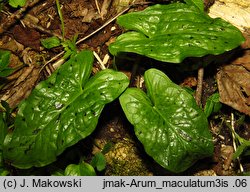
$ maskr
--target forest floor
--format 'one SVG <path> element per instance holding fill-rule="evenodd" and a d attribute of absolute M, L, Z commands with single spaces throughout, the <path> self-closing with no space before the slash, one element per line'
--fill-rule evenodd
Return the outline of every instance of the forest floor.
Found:
<path fill-rule="evenodd" d="M 218 84 L 226 86 L 219 91 L 224 97 L 222 109 L 208 118 L 215 148 L 213 157 L 200 160 L 185 172 L 178 174 L 170 173 L 156 163 L 144 151 L 143 147 L 134 134 L 133 127 L 127 120 L 118 102 L 113 102 L 105 107 L 95 132 L 91 136 L 71 147 L 58 157 L 56 164 L 63 167 L 69 163 L 78 163 L 83 156 L 87 162 L 99 151 L 108 143 L 113 143 L 110 151 L 105 155 L 107 162 L 106 169 L 99 175 L 229 175 L 236 175 L 250 171 L 250 156 L 240 156 L 240 159 L 233 160 L 233 154 L 237 143 L 233 137 L 232 128 L 244 139 L 250 140 L 250 103 L 249 99 L 250 91 L 249 84 L 245 78 L 250 77 L 250 46 L 249 33 L 245 29 L 244 34 L 247 39 L 246 43 L 237 49 L 237 54 L 229 61 L 219 63 L 205 68 L 202 93 L 202 107 L 204 107 L 209 96 L 218 91 Z M 7 5 L 3 6 L 0 16 L 0 49 L 11 50 L 11 61 L 9 67 L 17 70 L 5 78 L 0 78 L 0 100 L 7 101 L 11 108 L 16 109 L 20 101 L 28 97 L 33 88 L 41 81 L 48 78 L 60 64 L 60 59 L 62 55 L 63 47 L 47 49 L 41 46 L 41 39 L 53 36 L 62 37 L 61 24 L 55 0 L 36 0 L 34 4 L 30 4 L 25 11 L 20 13 L 20 9 L 14 9 Z M 79 41 L 77 45 L 78 50 L 88 49 L 95 52 L 93 74 L 101 70 L 102 64 L 107 68 L 113 68 L 114 57 L 109 53 L 108 46 L 124 31 L 114 22 L 118 14 L 142 10 L 155 3 L 141 0 L 137 1 L 129 0 L 60 0 L 61 10 L 63 14 L 65 29 L 65 39 L 72 39 L 77 33 Z M 159 68 L 168 72 L 172 80 L 177 84 L 195 89 L 197 85 L 197 71 L 189 72 L 170 69 L 156 62 Z M 152 66 L 145 64 L 139 66 L 136 73 L 132 75 L 133 67 L 130 61 L 124 61 L 115 66 L 129 77 L 133 76 L 132 85 L 142 84 L 143 72 Z M 12 175 L 24 175 L 26 171 L 12 168 Z M 37 168 L 39 175 L 48 175 L 46 168 Z M 235 85 L 234 88 L 229 87 L 229 93 L 225 87 Z M 168 3 L 168 1 L 159 1 L 157 3 Z M 206 3 L 211 5 L 211 1 L 205 1 Z M 242 94 L 238 97 L 239 90 Z"/>

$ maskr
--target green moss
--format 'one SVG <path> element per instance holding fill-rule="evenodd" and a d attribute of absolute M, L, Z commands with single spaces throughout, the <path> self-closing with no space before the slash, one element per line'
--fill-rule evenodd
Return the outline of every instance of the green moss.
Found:
<path fill-rule="evenodd" d="M 148 176 L 153 174 L 147 169 L 145 162 L 140 157 L 138 153 L 138 151 L 133 142 L 128 140 L 122 140 L 114 145 L 113 149 L 108 153 L 105 155 L 107 160 L 107 168 L 105 174 L 105 175 L 130 176 Z"/>

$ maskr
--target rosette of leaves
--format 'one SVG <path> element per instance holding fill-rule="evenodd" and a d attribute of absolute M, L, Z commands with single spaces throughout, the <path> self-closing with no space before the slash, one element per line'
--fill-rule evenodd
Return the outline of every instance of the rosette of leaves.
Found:
<path fill-rule="evenodd" d="M 130 52 L 146 56 L 160 61 L 174 63 L 180 63 L 187 57 L 200 57 L 211 54 L 212 55 L 218 55 L 235 48 L 244 42 L 244 38 L 239 30 L 229 23 L 219 18 L 210 18 L 204 11 L 203 0 L 185 0 L 186 3 L 174 3 L 166 5 L 157 5 L 151 6 L 142 11 L 129 13 L 121 16 L 117 19 L 118 24 L 129 31 L 119 36 L 114 43 L 109 46 L 109 50 L 111 54 L 116 55 L 123 52 Z"/>
<path fill-rule="evenodd" d="M 92 70 L 93 56 L 92 52 L 88 51 L 83 51 L 74 55 L 63 65 L 46 80 L 37 85 L 28 98 L 19 105 L 19 109 L 14 124 L 14 130 L 6 136 L 3 149 L 5 160 L 15 167 L 22 168 L 29 168 L 33 166 L 39 167 L 44 166 L 56 160 L 56 157 L 64 151 L 68 147 L 73 145 L 93 132 L 98 122 L 98 119 L 105 104 L 112 102 L 115 99 L 125 90 L 130 82 L 125 74 L 108 69 L 104 70 L 89 78 Z"/>
<path fill-rule="evenodd" d="M 128 88 L 119 98 L 123 110 L 127 118 L 134 127 L 135 133 L 139 140 L 144 146 L 146 152 L 158 163 L 163 167 L 173 172 L 180 172 L 184 171 L 195 163 L 199 159 L 213 155 L 213 146 L 212 137 L 208 128 L 208 122 L 206 116 L 196 103 L 192 95 L 187 92 L 186 90 L 175 84 L 162 72 L 156 69 L 149 69 L 144 75 L 147 94 L 137 88 Z"/>

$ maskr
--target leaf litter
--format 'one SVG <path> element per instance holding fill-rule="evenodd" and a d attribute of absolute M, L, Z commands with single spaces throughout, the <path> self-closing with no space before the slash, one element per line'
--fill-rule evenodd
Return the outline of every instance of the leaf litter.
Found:
<path fill-rule="evenodd" d="M 235 109 L 250 116 L 250 86 L 249 82 L 250 76 L 250 50 L 247 49 L 250 48 L 250 46 L 246 44 L 242 46 L 247 47 L 242 52 L 242 56 L 239 57 L 233 61 L 228 65 L 223 66 L 218 72 L 216 77 L 217 79 L 218 87 L 220 95 L 220 101 L 225 104 L 226 104 Z M 250 40 L 249 39 L 246 41 L 248 42 Z M 246 34 L 246 38 L 248 38 L 248 37 Z"/>
<path fill-rule="evenodd" d="M 139 172 L 133 172 L 134 175 L 144 175 L 158 174 L 171 175 L 171 173 L 165 171 L 151 160 L 140 149 L 140 147 L 132 134 L 127 130 L 132 129 L 123 118 L 123 113 L 115 110 L 110 114 L 108 109 L 119 108 L 116 103 L 107 106 L 106 111 L 104 108 L 105 118 L 101 118 L 101 122 L 98 126 L 96 132 L 92 137 L 99 136 L 94 138 L 94 142 L 98 143 L 100 148 L 108 141 L 113 140 L 117 146 L 122 143 L 124 149 L 127 147 L 134 150 L 129 150 L 131 153 L 127 153 L 123 150 L 114 152 L 120 155 L 116 157 L 110 156 L 116 149 L 111 149 L 110 153 L 107 153 L 107 159 L 112 159 L 107 163 L 109 168 L 106 173 L 110 175 L 115 174 L 122 174 L 121 165 L 126 165 L 131 171 L 126 171 L 127 175 L 132 174 L 133 165 L 127 165 L 131 162 L 141 162 L 135 165 L 138 169 Z M 126 1 L 116 0 L 111 3 L 107 0 L 102 1 L 97 1 L 100 7 L 99 13 L 95 1 L 71 1 L 61 1 L 64 12 L 64 16 L 66 29 L 66 37 L 70 38 L 78 32 L 80 38 L 84 37 L 92 32 L 102 25 L 133 1 Z M 36 69 L 41 69 L 41 65 L 35 65 L 28 63 L 29 57 L 26 53 L 27 44 L 22 47 L 20 43 L 16 42 L 10 46 L 12 50 L 16 49 L 16 44 L 20 48 L 12 52 L 19 57 L 21 62 L 29 68 L 34 68 L 34 76 L 31 75 L 33 82 L 29 81 L 29 77 L 23 69 L 17 72 L 22 76 L 16 79 L 16 83 L 9 84 L 9 88 L 1 89 L 0 95 L 2 100 L 2 96 L 12 91 L 12 89 L 17 93 L 20 91 L 28 94 L 40 80 L 46 79 L 54 70 L 50 63 L 42 72 Z M 35 6 L 31 9 L 28 12 L 39 20 L 38 24 L 44 31 L 36 29 L 42 37 L 50 36 L 46 31 L 60 36 L 61 32 L 59 19 L 55 8 L 54 1 L 50 0 Z M 116 38 L 123 30 L 113 22 L 109 25 L 78 45 L 79 49 L 87 48 L 95 51 L 102 61 L 108 53 L 107 44 L 112 38 Z M 237 174 L 234 172 L 223 172 L 223 166 L 212 166 L 215 164 L 220 165 L 221 151 L 215 150 L 215 160 L 208 164 L 210 166 L 204 166 L 202 161 L 183 174 L 190 175 L 198 175 L 203 171 L 207 169 L 213 170 L 211 174 L 224 175 Z M 59 48 L 49 50 L 36 51 L 37 55 L 41 56 L 38 63 L 44 63 L 63 50 Z M 236 92 L 240 90 L 243 95 L 242 100 L 248 94 L 244 91 L 250 89 L 245 85 L 244 80 L 236 77 L 233 79 L 230 68 L 224 72 L 229 78 L 229 84 L 234 80 L 239 87 L 239 81 L 242 88 L 237 87 Z M 215 148 L 220 148 L 221 143 L 231 146 L 231 142 L 225 142 L 227 139 L 231 139 L 230 135 L 220 128 L 221 132 L 219 132 L 220 137 L 216 138 L 214 132 L 213 135 L 218 141 Z M 244 71 L 242 67 L 249 72 L 247 61 L 247 57 L 245 62 L 240 61 L 240 70 Z M 18 103 L 26 97 L 18 96 L 16 100 L 11 102 L 13 107 L 18 105 Z M 100 67 L 97 61 L 95 61 L 92 74 L 100 70 Z M 143 10 L 148 5 L 139 5 L 130 11 Z M 3 37 L 13 41 L 13 35 L 4 33 Z M 127 67 L 124 71 L 128 76 L 131 76 L 131 68 Z M 108 69 L 112 65 L 112 56 L 106 64 Z M 141 161 L 128 160 L 124 160 L 130 156 L 140 160 Z M 192 77 L 195 75 L 188 74 L 180 79 Z M 83 141 L 81 144 L 86 147 L 89 141 Z M 1 47 L 6 45 L 1 39 Z M 237 166 L 229 168 L 237 170 Z M 92 151 L 87 155 L 92 157 Z M 79 7 L 89 9 L 85 11 Z M 16 97 L 9 96 L 9 100 Z M 121 171 L 115 173 L 116 168 Z M 93 145 L 93 141 L 90 141 L 90 146 Z M 2 13 L 4 19 L 6 15 Z M 26 54 L 26 59 L 22 58 Z M 152 168 L 148 169 L 149 164 Z M 196 85 L 192 83 L 191 87 Z M 136 1 L 140 3 L 144 1 Z M 104 10 L 108 7 L 108 11 Z M 221 139 L 222 135 L 225 139 Z M 20 85 L 20 90 L 17 89 Z M 142 65 L 142 72 L 144 67 Z M 233 65 L 239 65 L 235 63 Z M 212 124 L 216 127 L 217 125 Z"/>

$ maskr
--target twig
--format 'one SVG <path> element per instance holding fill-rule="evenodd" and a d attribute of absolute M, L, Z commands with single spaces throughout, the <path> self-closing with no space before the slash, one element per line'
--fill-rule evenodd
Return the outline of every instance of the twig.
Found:
<path fill-rule="evenodd" d="M 0 34 L 1 34 L 7 30 L 13 25 L 14 25 L 16 21 L 23 17 L 24 12 L 29 8 L 33 7 L 34 6 L 41 1 L 43 0 L 30 0 L 26 2 L 25 6 L 24 6 L 20 8 L 14 13 L 5 20 L 5 22 L 3 22 L 0 26 Z"/>
<path fill-rule="evenodd" d="M 95 57 L 98 61 L 102 70 L 106 69 L 105 65 L 104 65 L 102 60 L 100 58 L 98 54 L 94 51 L 93 52 L 93 53 Z"/>
<path fill-rule="evenodd" d="M 95 0 L 95 2 L 98 12 L 99 15 L 101 15 L 100 7 L 98 2 L 99 1 Z"/>
<path fill-rule="evenodd" d="M 43 65 L 39 72 L 39 73 L 49 64 L 53 61 L 57 59 L 59 59 L 59 57 L 63 55 L 65 52 L 66 51 L 63 51 L 53 57 Z M 61 58 L 58 62 L 60 63 L 64 61 L 64 58 Z"/>
<path fill-rule="evenodd" d="M 119 13 L 113 18 L 108 21 L 100 27 L 88 35 L 81 39 L 76 42 L 76 46 L 77 45 L 84 41 L 98 32 L 104 28 L 111 23 L 121 15 L 129 10 L 131 6 L 128 7 L 124 9 L 124 10 Z"/>
<path fill-rule="evenodd" d="M 198 75 L 197 86 L 195 96 L 196 101 L 197 105 L 200 105 L 201 104 L 202 92 L 203 77 L 204 75 L 204 68 L 202 67 L 198 69 Z"/>

